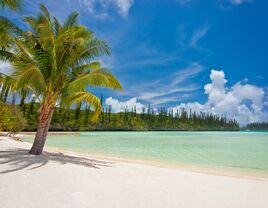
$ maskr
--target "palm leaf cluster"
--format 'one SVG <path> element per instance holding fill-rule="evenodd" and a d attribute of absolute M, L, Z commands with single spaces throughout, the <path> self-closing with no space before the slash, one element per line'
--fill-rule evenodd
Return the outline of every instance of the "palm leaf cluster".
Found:
<path fill-rule="evenodd" d="M 5 9 L 3 8 L 8 8 L 12 10 L 17 10 L 21 9 L 22 1 L 23 0 L 0 0 L 0 8 Z"/>

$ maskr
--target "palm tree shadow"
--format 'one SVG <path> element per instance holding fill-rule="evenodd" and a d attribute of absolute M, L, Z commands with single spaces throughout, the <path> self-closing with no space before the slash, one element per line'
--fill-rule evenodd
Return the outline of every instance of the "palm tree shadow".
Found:
<path fill-rule="evenodd" d="M 67 164 L 72 164 L 79 165 L 91 168 L 99 169 L 102 167 L 111 167 L 112 163 L 110 162 L 92 159 L 87 158 L 85 157 L 81 157 L 68 155 L 61 153 L 55 153 L 45 152 L 41 155 L 35 156 L 37 155 L 30 155 L 27 150 L 23 149 L 11 149 L 9 150 L 0 152 L 0 165 L 4 164 L 8 164 L 9 168 L 5 170 L 0 171 L 0 174 L 3 174 L 17 171 L 21 170 L 26 169 L 26 168 L 31 170 L 39 168 L 46 165 L 49 162 L 54 162 L 58 163 L 62 165 Z"/>

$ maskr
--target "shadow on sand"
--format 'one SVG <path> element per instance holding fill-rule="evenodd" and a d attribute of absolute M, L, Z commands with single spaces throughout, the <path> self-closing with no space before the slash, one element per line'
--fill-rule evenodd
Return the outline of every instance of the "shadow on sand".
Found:
<path fill-rule="evenodd" d="M 8 169 L 0 171 L 0 174 L 4 174 L 7 173 L 17 171 L 24 169 L 36 169 L 46 165 L 49 161 L 58 163 L 62 165 L 67 164 L 72 164 L 84 166 L 86 167 L 99 169 L 102 167 L 111 167 L 112 163 L 110 162 L 92 159 L 87 158 L 68 155 L 61 153 L 55 153 L 45 152 L 44 151 L 42 155 L 34 156 L 36 155 L 30 155 L 27 150 L 21 149 L 13 149 L 5 151 L 0 151 L 0 165 L 7 164 L 8 164 Z"/>

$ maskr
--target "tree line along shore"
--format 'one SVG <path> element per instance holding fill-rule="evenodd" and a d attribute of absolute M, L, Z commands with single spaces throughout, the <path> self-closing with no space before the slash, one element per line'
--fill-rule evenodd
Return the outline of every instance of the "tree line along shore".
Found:
<path fill-rule="evenodd" d="M 215 115 L 208 113 L 187 112 L 185 110 L 173 112 L 172 110 L 165 108 L 159 108 L 157 113 L 149 107 L 146 109 L 144 108 L 141 113 L 137 113 L 135 107 L 130 110 L 126 108 L 124 112 L 114 113 L 112 111 L 112 106 L 108 106 L 103 109 L 97 121 L 94 121 L 90 118 L 95 115 L 88 105 L 84 109 L 80 106 L 76 106 L 76 108 L 68 108 L 56 107 L 50 126 L 50 131 L 79 131 L 108 130 L 122 131 L 126 130 L 133 131 L 160 130 L 198 130 L 202 131 L 209 130 L 214 131 L 218 130 L 223 131 L 235 131 L 240 130 L 238 122 L 233 119 L 228 119 L 224 116 Z M 39 103 L 32 102 L 28 103 L 23 103 L 23 105 L 19 105 L 5 104 L 1 101 L 1 109 L 0 111 L 1 117 L 9 117 L 1 120 L 0 129 L 7 131 L 19 131 L 36 131 L 36 128 L 38 120 L 38 112 L 40 107 Z M 2 123 L 4 122 L 9 123 L 5 125 Z M 16 127 L 12 127 L 13 123 Z"/>

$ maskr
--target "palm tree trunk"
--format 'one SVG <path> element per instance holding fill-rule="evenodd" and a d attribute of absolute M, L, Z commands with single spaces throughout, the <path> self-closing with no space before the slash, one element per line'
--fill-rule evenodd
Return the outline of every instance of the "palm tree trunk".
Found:
<path fill-rule="evenodd" d="M 54 112 L 54 109 L 55 107 L 48 109 L 46 107 L 42 107 L 40 115 L 38 124 L 37 131 L 33 145 L 30 151 L 29 152 L 30 154 L 39 155 L 42 153 L 45 143 L 51 120 Z"/>

